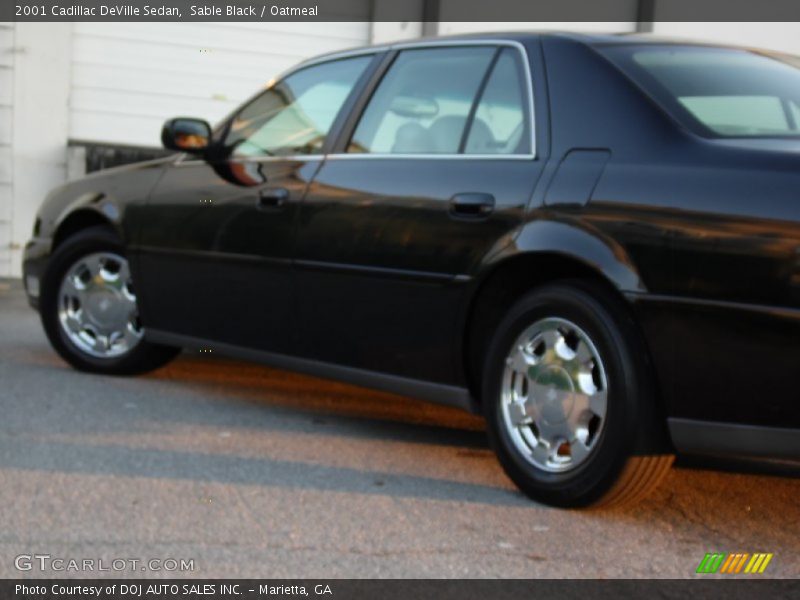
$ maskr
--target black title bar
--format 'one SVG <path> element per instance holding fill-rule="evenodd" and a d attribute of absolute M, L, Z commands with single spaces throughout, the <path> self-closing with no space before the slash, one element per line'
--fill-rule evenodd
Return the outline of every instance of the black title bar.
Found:
<path fill-rule="evenodd" d="M 800 1 L 796 0 L 372 0 L 292 0 L 276 1 L 254 0 L 123 0 L 116 1 L 77 0 L 1 0 L 0 5 L 0 21 L 315 21 L 377 21 L 546 22 L 620 22 L 699 21 L 721 22 L 800 21 Z"/>
<path fill-rule="evenodd" d="M 67 600 L 85 600 L 91 598 L 103 600 L 130 600 L 143 597 L 150 600 L 209 599 L 251 600 L 276 600 L 280 598 L 304 598 L 341 600 L 362 599 L 398 600 L 402 599 L 473 600 L 518 600 L 522 598 L 554 598 L 572 600 L 600 599 L 605 600 L 656 598 L 682 600 L 688 598 L 739 600 L 761 598 L 780 600 L 799 597 L 800 582 L 793 580 L 746 579 L 733 577 L 729 579 L 660 580 L 369 580 L 126 580 L 100 579 L 42 580 L 0 580 L 0 597 L 4 599 Z"/>

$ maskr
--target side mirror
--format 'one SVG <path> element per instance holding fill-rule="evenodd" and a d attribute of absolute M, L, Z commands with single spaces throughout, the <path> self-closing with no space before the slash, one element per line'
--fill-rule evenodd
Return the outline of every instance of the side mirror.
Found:
<path fill-rule="evenodd" d="M 211 128 L 205 120 L 180 117 L 167 120 L 162 129 L 161 137 L 162 145 L 167 149 L 196 154 L 203 154 L 210 144 L 211 136 Z"/>

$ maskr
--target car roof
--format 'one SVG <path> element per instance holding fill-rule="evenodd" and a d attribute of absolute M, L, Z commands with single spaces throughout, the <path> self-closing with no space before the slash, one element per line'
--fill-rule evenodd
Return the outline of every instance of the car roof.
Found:
<path fill-rule="evenodd" d="M 326 59 L 353 54 L 379 52 L 389 50 L 393 48 L 417 45 L 435 45 L 439 43 L 445 45 L 461 41 L 499 41 L 523 43 L 548 38 L 555 38 L 571 40 L 577 43 L 593 46 L 647 44 L 662 45 L 666 44 L 695 45 L 718 47 L 743 47 L 732 44 L 717 43 L 706 41 L 655 35 L 648 33 L 590 33 L 547 30 L 533 31 L 510 31 L 482 32 L 452 35 L 423 37 L 367 46 L 362 46 L 327 53 L 310 58 L 307 62 L 315 62 Z"/>

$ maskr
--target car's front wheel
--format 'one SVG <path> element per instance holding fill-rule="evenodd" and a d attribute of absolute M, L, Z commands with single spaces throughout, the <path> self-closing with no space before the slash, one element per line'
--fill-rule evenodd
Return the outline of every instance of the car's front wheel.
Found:
<path fill-rule="evenodd" d="M 123 245 L 112 231 L 105 227 L 92 227 L 77 234 L 59 245 L 50 260 L 42 282 L 40 305 L 40 312 L 45 331 L 54 349 L 69 363 L 80 370 L 109 374 L 134 374 L 149 371 L 166 363 L 178 353 L 179 349 L 153 344 L 144 339 L 144 332 L 140 319 L 135 288 Z"/>
<path fill-rule="evenodd" d="M 671 466 L 673 456 L 667 452 L 635 456 L 637 437 L 657 434 L 658 423 L 653 418 L 651 384 L 636 332 L 619 303 L 600 286 L 578 282 L 566 282 L 544 286 L 522 297 L 508 312 L 497 329 L 488 351 L 484 373 L 484 406 L 491 442 L 507 474 L 531 499 L 562 507 L 628 503 L 641 497 L 657 485 Z"/>

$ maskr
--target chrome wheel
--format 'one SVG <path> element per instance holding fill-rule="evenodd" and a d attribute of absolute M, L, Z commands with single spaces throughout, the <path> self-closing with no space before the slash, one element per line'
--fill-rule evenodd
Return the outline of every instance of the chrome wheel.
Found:
<path fill-rule="evenodd" d="M 70 341 L 83 352 L 97 358 L 113 358 L 126 354 L 141 341 L 143 333 L 140 321 L 128 263 L 122 256 L 109 252 L 100 252 L 83 256 L 68 269 L 61 283 L 58 295 L 58 314 L 60 325 Z"/>
<path fill-rule="evenodd" d="M 586 461 L 596 446 L 604 425 L 607 409 L 607 380 L 605 368 L 596 348 L 587 334 L 572 322 L 559 318 L 541 319 L 530 326 L 517 338 L 506 359 L 501 391 L 502 420 L 515 447 L 524 458 L 538 468 L 553 473 L 569 471 Z"/>

